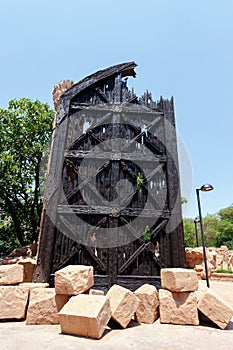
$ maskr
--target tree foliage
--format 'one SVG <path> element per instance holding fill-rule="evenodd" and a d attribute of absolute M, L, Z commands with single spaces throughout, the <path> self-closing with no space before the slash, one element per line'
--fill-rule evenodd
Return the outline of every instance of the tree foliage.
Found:
<path fill-rule="evenodd" d="M 218 247 L 222 245 L 226 245 L 229 249 L 233 249 L 233 205 L 228 207 L 220 210 L 217 214 L 209 215 L 203 218 L 203 223 L 205 243 L 206 246 L 211 247 L 211 246 Z M 183 219 L 185 238 L 185 243 L 186 247 L 196 247 L 196 241 L 194 221 L 193 219 Z M 199 224 L 197 224 L 199 247 L 201 244 L 201 235 L 200 228 Z"/>
<path fill-rule="evenodd" d="M 50 108 L 48 104 L 44 104 L 37 100 L 33 101 L 24 98 L 10 101 L 8 109 L 0 108 L 0 191 L 1 195 L 0 202 L 0 241 L 5 241 L 3 236 L 9 237 L 10 249 L 13 243 L 22 245 L 37 240 L 38 236 L 38 230 L 42 204 L 42 197 L 40 191 L 40 167 L 43 151 L 47 145 L 51 135 L 54 112 Z"/>

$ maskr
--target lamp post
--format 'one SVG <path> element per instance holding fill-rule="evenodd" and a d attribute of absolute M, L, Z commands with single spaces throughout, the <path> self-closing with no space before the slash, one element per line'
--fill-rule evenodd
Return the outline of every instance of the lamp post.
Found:
<path fill-rule="evenodd" d="M 207 285 L 208 289 L 210 287 L 209 283 L 208 270 L 207 259 L 205 246 L 204 237 L 204 231 L 203 226 L 201 209 L 200 198 L 199 192 L 201 191 L 206 192 L 210 191 L 214 189 L 212 185 L 208 184 L 204 184 L 204 185 L 200 187 L 202 188 L 196 189 L 197 201 L 198 205 L 199 217 L 201 233 L 202 242 L 203 252 L 204 262 L 206 278 Z"/>
<path fill-rule="evenodd" d="M 200 222 L 197 216 L 194 220 L 195 230 L 196 240 L 196 244 L 197 248 L 199 245 L 198 238 L 197 223 L 199 223 Z"/>

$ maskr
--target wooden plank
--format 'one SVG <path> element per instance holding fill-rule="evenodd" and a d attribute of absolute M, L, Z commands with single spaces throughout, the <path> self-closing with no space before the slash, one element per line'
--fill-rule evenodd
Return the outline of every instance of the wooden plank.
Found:
<path fill-rule="evenodd" d="M 102 271 L 106 271 L 106 267 L 100 259 L 94 253 L 94 252 L 91 247 L 84 245 L 80 243 L 80 247 L 86 251 L 92 259 L 99 267 Z M 60 219 L 71 232 L 73 232 L 73 227 L 71 227 L 69 221 L 67 221 L 64 217 L 60 217 Z M 76 231 L 76 235 L 80 242 L 81 242 L 81 240 L 77 232 Z"/>
<path fill-rule="evenodd" d="M 122 217 L 121 216 L 121 220 L 124 224 L 125 222 L 125 228 L 129 230 L 138 241 L 139 243 L 143 245 L 144 244 L 144 240 L 142 238 L 138 238 L 138 234 L 137 233 L 134 229 L 129 223 L 129 222 Z M 160 259 L 155 256 L 155 252 L 151 250 L 147 245 L 145 248 L 146 251 L 150 253 L 152 258 L 160 268 L 165 267 L 165 266 L 160 260 Z"/>
<path fill-rule="evenodd" d="M 172 219 L 168 224 L 167 229 L 170 233 L 170 239 L 167 243 L 170 247 L 170 263 L 172 267 L 185 267 L 185 253 L 184 238 L 182 221 L 181 204 L 180 184 L 177 145 L 175 125 L 174 107 L 173 98 L 170 100 L 161 100 L 164 112 L 164 118 L 168 121 L 168 125 L 165 129 L 165 144 L 170 146 L 166 149 L 167 153 L 167 161 L 166 165 L 167 169 L 167 184 L 169 196 L 168 197 L 168 205 L 170 210 L 172 214 Z M 170 226 L 173 225 L 173 229 L 171 232 Z"/>
<path fill-rule="evenodd" d="M 148 243 L 143 243 L 130 257 L 118 270 L 119 275 L 120 274 L 124 272 L 130 265 L 146 248 L 150 243 L 150 242 Z"/>
<path fill-rule="evenodd" d="M 99 87 L 96 87 L 95 90 L 103 99 L 105 102 L 109 103 L 110 101 L 104 93 Z"/>
<path fill-rule="evenodd" d="M 144 284 L 149 284 L 153 285 L 159 290 L 161 287 L 161 283 L 160 276 L 141 276 L 137 275 L 137 276 L 118 275 L 117 280 L 117 284 L 121 285 L 121 286 L 129 289 L 132 291 L 134 291 L 140 287 Z"/>
<path fill-rule="evenodd" d="M 98 215 L 121 216 L 125 216 L 138 217 L 139 215 L 143 218 L 154 217 L 158 218 L 159 217 L 166 219 L 170 217 L 170 211 L 166 210 L 144 209 L 142 213 L 142 208 L 126 208 L 119 206 L 115 205 L 111 206 L 98 206 L 78 205 L 58 205 L 58 214 L 71 214 L 71 209 L 74 215 L 75 214 Z"/>

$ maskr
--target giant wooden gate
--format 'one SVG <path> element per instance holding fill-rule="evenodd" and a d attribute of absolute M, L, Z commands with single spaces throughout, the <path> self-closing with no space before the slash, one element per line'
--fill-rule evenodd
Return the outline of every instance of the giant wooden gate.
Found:
<path fill-rule="evenodd" d="M 151 94 L 147 92 L 139 99 L 127 86 L 127 76 L 135 76 L 136 63 L 130 62 L 117 65 L 98 72 L 84 79 L 70 88 L 61 96 L 57 112 L 49 162 L 40 234 L 37 264 L 33 281 L 51 281 L 55 271 L 70 264 L 80 264 L 93 265 L 95 272 L 95 283 L 99 288 L 106 289 L 115 283 L 134 289 L 146 282 L 154 284 L 158 282 L 161 267 L 184 267 L 184 247 L 176 137 L 173 101 L 161 99 L 157 102 L 153 101 Z"/>

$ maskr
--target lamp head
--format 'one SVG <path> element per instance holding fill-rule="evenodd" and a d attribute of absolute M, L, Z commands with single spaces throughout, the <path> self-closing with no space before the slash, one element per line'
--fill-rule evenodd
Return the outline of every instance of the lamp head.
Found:
<path fill-rule="evenodd" d="M 205 184 L 201 186 L 200 190 L 204 192 L 212 191 L 214 188 L 212 185 L 208 184 Z"/>
<path fill-rule="evenodd" d="M 194 223 L 199 223 L 200 221 L 198 217 L 197 216 L 194 220 Z"/>

